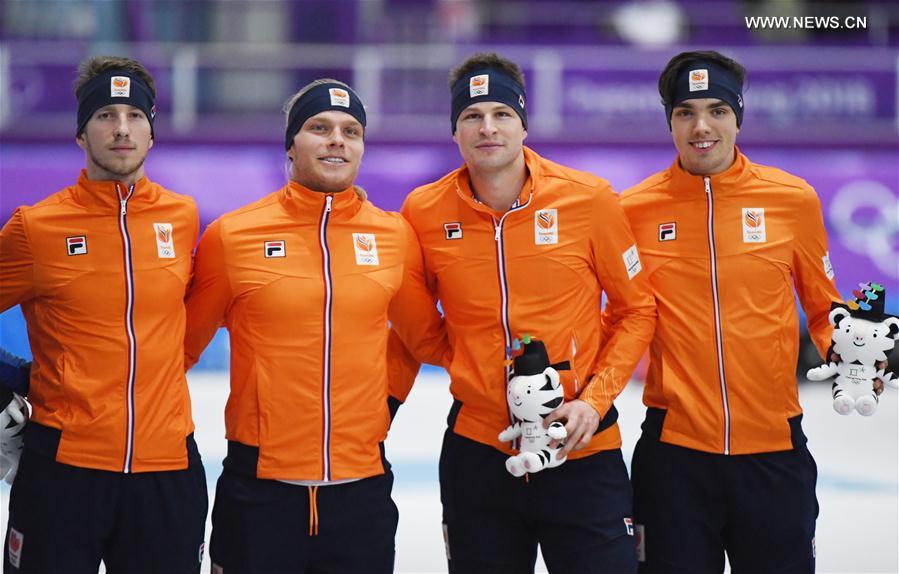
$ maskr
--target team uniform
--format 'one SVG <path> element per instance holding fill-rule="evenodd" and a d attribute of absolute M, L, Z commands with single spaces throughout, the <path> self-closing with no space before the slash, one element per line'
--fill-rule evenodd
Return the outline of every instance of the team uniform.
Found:
<path fill-rule="evenodd" d="M 182 340 L 185 326 L 184 297 L 191 273 L 191 254 L 198 232 L 197 209 L 192 199 L 171 192 L 144 178 L 129 188 L 119 182 L 89 180 L 84 170 L 77 183 L 30 207 L 19 207 L 0 233 L 0 311 L 21 303 L 33 352 L 29 396 L 34 411 L 25 431 L 25 448 L 11 495 L 4 568 L 8 572 L 96 572 L 102 558 L 110 571 L 149 572 L 198 572 L 202 556 L 207 500 L 205 476 L 193 436 L 191 407 L 184 371 Z"/>
<path fill-rule="evenodd" d="M 410 193 L 401 211 L 417 233 L 423 255 L 422 283 L 411 284 L 429 294 L 430 306 L 404 306 L 395 317 L 394 327 L 407 348 L 438 339 L 432 331 L 441 327 L 435 304 L 438 299 L 443 309 L 450 350 L 446 355 L 454 402 L 439 464 L 450 572 L 532 570 L 539 541 L 549 568 L 561 571 L 619 571 L 635 568 L 628 476 L 619 451 L 621 441 L 613 400 L 623 388 L 651 338 L 655 322 L 654 302 L 627 221 L 609 184 L 600 178 L 555 164 L 524 147 L 528 178 L 515 205 L 505 213 L 495 212 L 473 196 L 466 166 Z M 507 473 L 503 462 L 514 451 L 497 436 L 511 422 L 505 395 L 514 338 L 527 334 L 544 342 L 551 362 L 570 361 L 571 370 L 561 371 L 565 400 L 581 399 L 594 407 L 601 417 L 600 429 L 585 449 L 572 452 L 564 465 L 518 480 Z M 413 380 L 400 352 L 392 360 L 391 396 L 404 401 Z M 600 308 L 603 291 L 616 304 L 609 341 L 601 342 Z"/>
<path fill-rule="evenodd" d="M 641 572 L 722 571 L 725 547 L 735 572 L 785 571 L 814 571 L 814 533 L 818 507 L 815 495 L 816 469 L 800 425 L 802 416 L 795 373 L 798 351 L 798 319 L 793 287 L 807 315 L 810 335 L 823 356 L 831 341 L 827 314 L 840 297 L 834 286 L 820 204 L 815 192 L 805 181 L 774 168 L 754 164 L 737 149 L 735 162 L 726 171 L 705 177 L 688 173 L 678 163 L 624 192 L 620 200 L 633 230 L 657 300 L 659 321 L 651 346 L 644 398 L 648 411 L 632 464 L 636 525 L 641 535 Z"/>
<path fill-rule="evenodd" d="M 398 214 L 383 212 L 358 196 L 352 187 L 338 193 L 319 193 L 292 181 L 282 189 L 213 222 L 204 233 L 198 249 L 195 277 L 187 299 L 188 326 L 185 347 L 188 366 L 193 365 L 222 322 L 228 328 L 231 342 L 231 390 L 225 413 L 228 453 L 216 493 L 211 554 L 214 565 L 226 571 L 291 571 L 392 572 L 397 511 L 390 497 L 392 476 L 382 448 L 390 420 L 387 404 L 387 371 L 388 309 L 404 278 L 408 258 L 421 258 L 413 233 Z"/>

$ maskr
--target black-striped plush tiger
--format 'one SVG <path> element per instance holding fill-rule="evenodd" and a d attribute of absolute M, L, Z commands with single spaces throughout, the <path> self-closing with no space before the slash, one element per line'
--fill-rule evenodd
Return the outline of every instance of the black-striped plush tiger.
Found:
<path fill-rule="evenodd" d="M 534 473 L 544 469 L 559 466 L 568 458 L 557 459 L 556 455 L 560 448 L 549 448 L 550 441 L 566 439 L 567 432 L 563 424 L 556 421 L 547 428 L 543 428 L 543 418 L 563 403 L 563 389 L 560 383 L 559 373 L 552 367 L 548 366 L 539 374 L 514 376 L 509 382 L 507 392 L 507 402 L 516 421 L 499 434 L 499 441 L 511 441 L 520 437 L 519 453 L 506 460 L 506 468 L 514 476 L 519 477 L 527 473 Z"/>

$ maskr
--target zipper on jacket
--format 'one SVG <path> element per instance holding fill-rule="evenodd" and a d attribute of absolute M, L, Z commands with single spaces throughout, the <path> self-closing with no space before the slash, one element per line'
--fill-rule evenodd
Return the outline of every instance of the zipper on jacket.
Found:
<path fill-rule="evenodd" d="M 507 216 L 513 212 L 525 208 L 529 203 L 530 199 L 523 204 L 513 207 L 503 214 L 499 220 L 492 216 L 495 233 L 494 239 L 496 243 L 498 275 L 501 297 L 501 322 L 504 336 L 505 358 L 505 364 L 504 368 L 505 382 L 503 389 L 503 401 L 506 402 L 506 392 L 512 369 L 511 363 L 512 343 L 511 331 L 509 319 L 509 296 L 508 281 L 506 274 L 504 254 L 503 223 Z M 514 417 L 510 408 L 507 403 L 507 413 L 510 425 L 514 424 Z M 520 443 L 519 439 L 515 439 L 512 446 L 517 449 Z"/>
<path fill-rule="evenodd" d="M 706 176 L 704 182 L 707 197 L 708 215 L 708 236 L 710 255 L 710 267 L 716 341 L 716 353 L 718 364 L 718 374 L 721 391 L 724 420 L 724 449 L 723 454 L 730 455 L 730 417 L 724 366 L 722 334 L 718 287 L 716 250 L 714 238 L 714 226 L 713 209 L 714 203 L 710 177 Z"/>
<path fill-rule="evenodd" d="M 125 322 L 128 341 L 127 413 L 127 432 L 126 448 L 123 473 L 132 473 L 132 468 L 134 444 L 135 410 L 134 395 L 136 360 L 136 340 L 133 317 L 134 297 L 134 285 L 131 243 L 127 225 L 127 203 L 134 191 L 133 183 L 128 190 L 127 195 L 123 196 L 121 186 L 116 182 L 116 191 L 120 201 L 119 226 L 123 244 L 126 291 L 126 311 Z"/>
<path fill-rule="evenodd" d="M 575 360 L 577 352 L 577 344 L 576 337 L 572 333 L 571 342 L 571 367 L 574 371 Z M 575 374 L 574 378 L 575 392 L 575 396 L 579 396 L 579 379 Z"/>
<path fill-rule="evenodd" d="M 330 265 L 330 255 L 326 237 L 327 227 L 332 207 L 333 196 L 327 194 L 321 217 L 319 235 L 322 257 L 325 302 L 324 309 L 324 317 L 323 362 L 322 399 L 323 415 L 323 481 L 330 481 L 330 433 L 331 429 L 330 410 L 330 396 L 331 340 L 332 300 L 333 296 L 332 281 Z"/>

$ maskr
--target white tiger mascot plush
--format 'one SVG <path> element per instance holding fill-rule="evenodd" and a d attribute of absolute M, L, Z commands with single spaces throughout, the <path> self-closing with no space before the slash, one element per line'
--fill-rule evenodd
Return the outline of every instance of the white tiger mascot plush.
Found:
<path fill-rule="evenodd" d="M 499 440 L 505 442 L 520 438 L 519 453 L 506 459 L 506 467 L 509 473 L 516 477 L 561 465 L 568 458 L 557 459 L 556 455 L 561 447 L 549 448 L 550 441 L 566 439 L 567 432 L 563 424 L 557 421 L 545 429 L 543 425 L 543 418 L 563 403 L 563 392 L 558 371 L 550 365 L 544 345 L 541 341 L 526 339 L 523 354 L 515 358 L 512 377 L 507 386 L 507 401 L 515 422 L 499 434 Z"/>
<path fill-rule="evenodd" d="M 899 335 L 899 318 L 884 314 L 884 288 L 875 284 L 860 284 L 861 291 L 855 291 L 856 300 L 847 302 L 846 306 L 836 304 L 829 314 L 829 321 L 834 328 L 832 337 L 834 354 L 839 355 L 839 362 L 833 362 L 811 369 L 807 373 L 807 378 L 812 381 L 821 381 L 837 375 L 832 387 L 834 409 L 840 414 L 847 415 L 854 410 L 865 417 L 875 413 L 880 399 L 874 387 L 877 379 L 895 388 L 898 383 L 884 367 L 888 352 L 893 348 Z"/>

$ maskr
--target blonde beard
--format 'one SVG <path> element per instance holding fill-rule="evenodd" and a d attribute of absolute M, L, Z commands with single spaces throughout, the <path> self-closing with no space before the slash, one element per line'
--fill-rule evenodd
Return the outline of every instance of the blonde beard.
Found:
<path fill-rule="evenodd" d="M 94 154 L 90 145 L 87 142 L 85 146 L 85 151 L 93 164 L 107 174 L 114 176 L 116 176 L 108 179 L 127 179 L 132 175 L 138 172 L 143 166 L 146 160 L 148 153 L 145 153 L 143 157 L 139 160 L 134 168 L 127 171 L 123 171 L 109 166 L 98 160 L 98 159 Z"/>

